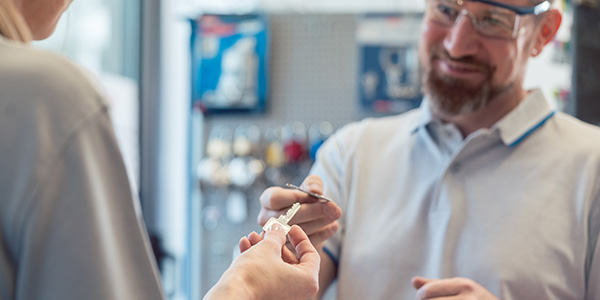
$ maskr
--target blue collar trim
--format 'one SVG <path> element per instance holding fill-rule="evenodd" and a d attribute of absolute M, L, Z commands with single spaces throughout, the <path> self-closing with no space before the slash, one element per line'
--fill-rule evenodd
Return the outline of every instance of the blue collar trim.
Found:
<path fill-rule="evenodd" d="M 556 114 L 556 111 L 552 111 L 551 113 L 530 129 L 508 146 L 512 148 L 516 146 L 520 143 L 531 134 L 541 127 L 544 124 L 551 118 Z"/>

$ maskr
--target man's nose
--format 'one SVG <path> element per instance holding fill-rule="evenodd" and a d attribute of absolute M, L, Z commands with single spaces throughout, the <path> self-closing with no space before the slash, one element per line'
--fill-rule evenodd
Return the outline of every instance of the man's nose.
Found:
<path fill-rule="evenodd" d="M 475 22 L 472 18 L 472 16 L 465 11 L 462 11 L 456 22 L 447 33 L 444 39 L 443 44 L 446 50 L 451 56 L 456 58 L 474 55 L 479 51 L 480 41 L 479 36 L 475 27 Z"/>

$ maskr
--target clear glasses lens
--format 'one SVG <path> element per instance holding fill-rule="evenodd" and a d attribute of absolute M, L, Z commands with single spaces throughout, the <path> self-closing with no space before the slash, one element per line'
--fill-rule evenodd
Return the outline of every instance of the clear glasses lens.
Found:
<path fill-rule="evenodd" d="M 444 26 L 452 26 L 464 16 L 468 16 L 472 22 L 477 31 L 486 36 L 498 38 L 514 38 L 516 33 L 516 28 L 518 24 L 518 16 L 514 11 L 485 3 L 478 2 L 443 0 L 427 0 L 427 13 L 428 18 Z"/>

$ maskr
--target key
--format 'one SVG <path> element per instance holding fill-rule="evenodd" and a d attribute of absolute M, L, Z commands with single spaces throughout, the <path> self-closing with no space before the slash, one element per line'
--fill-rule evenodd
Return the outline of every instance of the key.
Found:
<path fill-rule="evenodd" d="M 287 211 L 287 213 L 282 215 L 277 218 L 273 217 L 271 217 L 263 227 L 263 230 L 266 231 L 270 228 L 271 225 L 275 223 L 279 223 L 284 229 L 286 235 L 289 231 L 290 231 L 291 227 L 288 223 L 298 211 L 300 209 L 301 205 L 300 203 L 294 203 L 291 208 Z"/>
<path fill-rule="evenodd" d="M 285 183 L 287 187 L 301 191 L 313 197 L 323 200 L 328 201 L 332 201 L 332 200 L 322 195 L 315 193 L 311 192 L 300 187 L 298 187 L 289 183 Z"/>

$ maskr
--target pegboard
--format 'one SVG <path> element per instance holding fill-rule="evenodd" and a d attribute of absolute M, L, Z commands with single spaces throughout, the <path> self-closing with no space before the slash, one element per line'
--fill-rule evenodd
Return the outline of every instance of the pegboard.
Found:
<path fill-rule="evenodd" d="M 313 15 L 283 14 L 269 16 L 271 36 L 270 43 L 270 56 L 269 93 L 266 113 L 254 115 L 234 114 L 222 115 L 210 115 L 205 118 L 205 133 L 216 124 L 222 124 L 233 128 L 240 123 L 249 123 L 257 125 L 262 129 L 283 125 L 292 121 L 302 121 L 306 126 L 323 121 L 331 122 L 336 128 L 359 118 L 360 110 L 356 97 L 357 85 L 356 67 L 357 49 L 355 38 L 356 15 Z"/>
<path fill-rule="evenodd" d="M 290 14 L 277 14 L 269 16 L 269 24 L 271 33 L 269 62 L 270 66 L 268 103 L 266 112 L 262 114 L 218 114 L 205 116 L 201 122 L 196 122 L 192 129 L 193 139 L 198 141 L 192 148 L 192 157 L 202 156 L 210 129 L 217 125 L 224 125 L 232 129 L 241 124 L 252 124 L 258 126 L 263 132 L 267 129 L 279 127 L 297 121 L 304 123 L 308 129 L 313 124 L 328 121 L 337 129 L 346 124 L 364 117 L 357 96 L 357 53 L 358 49 L 355 38 L 357 16 L 352 14 L 312 15 Z M 193 193 L 191 207 L 196 209 L 193 223 L 200 228 L 192 229 L 195 247 L 200 253 L 200 290 L 201 295 L 205 294 L 230 264 L 233 251 L 241 237 L 252 231 L 261 231 L 256 220 L 260 207 L 258 197 L 267 186 L 263 183 L 258 183 L 245 193 L 248 199 L 248 218 L 241 224 L 231 224 L 223 217 L 216 227 L 208 230 L 202 221 L 207 207 L 226 211 L 227 190 L 204 190 L 200 193 Z"/>

